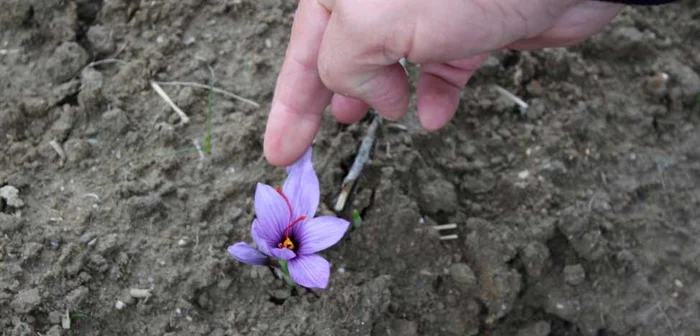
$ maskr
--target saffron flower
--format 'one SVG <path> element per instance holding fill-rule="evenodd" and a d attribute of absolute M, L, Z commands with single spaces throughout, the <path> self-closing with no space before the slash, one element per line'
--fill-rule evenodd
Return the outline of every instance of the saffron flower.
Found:
<path fill-rule="evenodd" d="M 243 263 L 255 265 L 268 265 L 271 258 L 277 259 L 282 267 L 297 284 L 309 288 L 326 288 L 330 277 L 330 263 L 317 253 L 337 243 L 343 236 L 349 227 L 349 221 L 332 216 L 314 217 L 318 207 L 320 196 L 319 180 L 315 172 L 311 158 L 312 152 L 310 147 L 301 158 L 286 169 L 288 176 L 282 188 L 275 188 L 258 182 L 256 189 L 254 203 L 256 218 L 252 223 L 251 234 L 257 249 L 244 242 L 239 242 L 227 248 L 232 257 Z"/>

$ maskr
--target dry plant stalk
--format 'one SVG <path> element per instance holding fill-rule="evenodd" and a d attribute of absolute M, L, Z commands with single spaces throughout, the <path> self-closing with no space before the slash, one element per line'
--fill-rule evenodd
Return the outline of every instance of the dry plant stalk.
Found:
<path fill-rule="evenodd" d="M 187 124 L 190 120 L 188 116 L 176 105 L 160 86 L 156 82 L 152 81 L 150 83 L 152 87 L 161 98 L 178 114 L 181 119 L 183 124 Z"/>
<path fill-rule="evenodd" d="M 366 135 L 361 144 L 360 148 L 353 164 L 349 172 L 341 184 L 341 191 L 334 207 L 335 212 L 339 212 L 343 210 L 354 186 L 369 158 L 371 150 L 375 142 L 377 129 L 378 129 L 382 122 L 382 117 L 376 114 L 373 120 L 369 127 Z"/>
<path fill-rule="evenodd" d="M 155 82 L 158 84 L 165 86 L 187 86 L 199 88 L 213 91 L 248 104 L 255 107 L 255 108 L 259 108 L 261 106 L 256 102 L 254 101 L 235 94 L 222 89 L 203 84 L 192 82 L 170 81 L 172 82 Z"/>

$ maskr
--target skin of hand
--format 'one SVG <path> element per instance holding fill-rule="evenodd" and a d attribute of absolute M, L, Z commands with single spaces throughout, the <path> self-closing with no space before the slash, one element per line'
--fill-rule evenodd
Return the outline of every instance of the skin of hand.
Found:
<path fill-rule="evenodd" d="M 278 166 L 286 166 L 298 159 L 312 142 L 319 128 L 322 115 L 329 104 L 333 115 L 340 123 L 353 123 L 362 119 L 370 106 L 388 120 L 397 120 L 405 114 L 409 101 L 408 77 L 398 61 L 405 57 L 408 62 L 421 64 L 416 99 L 419 119 L 425 130 L 438 130 L 447 124 L 456 113 L 462 88 L 483 63 L 491 52 L 504 49 L 523 50 L 574 45 L 601 31 L 623 8 L 620 4 L 582 0 L 445 0 L 435 1 L 413 0 L 300 0 L 297 9 L 286 54 L 277 82 L 264 137 L 264 153 L 269 163 Z"/>

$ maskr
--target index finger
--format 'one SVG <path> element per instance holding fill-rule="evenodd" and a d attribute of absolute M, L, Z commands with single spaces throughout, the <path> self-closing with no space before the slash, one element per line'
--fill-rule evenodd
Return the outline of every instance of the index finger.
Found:
<path fill-rule="evenodd" d="M 265 132 L 264 143 L 264 152 L 267 159 L 271 164 L 279 166 L 287 166 L 297 160 L 311 144 L 319 128 L 322 115 L 332 96 L 332 92 L 324 86 L 319 76 L 317 68 L 317 58 L 322 38 L 330 17 L 329 11 L 315 0 L 301 0 L 297 9 L 292 28 L 290 40 L 282 67 L 277 82 Z"/>

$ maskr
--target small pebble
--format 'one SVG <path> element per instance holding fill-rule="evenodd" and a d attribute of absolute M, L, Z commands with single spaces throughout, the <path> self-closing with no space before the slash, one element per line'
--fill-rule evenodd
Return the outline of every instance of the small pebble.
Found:
<path fill-rule="evenodd" d="M 151 293 L 149 289 L 130 289 L 129 293 L 131 297 L 136 298 L 147 298 L 151 296 Z"/>
<path fill-rule="evenodd" d="M 684 285 L 683 284 L 679 279 L 675 279 L 674 281 L 674 285 L 679 288 L 683 288 Z"/>
<path fill-rule="evenodd" d="M 67 309 L 66 312 L 63 314 L 61 322 L 61 325 L 63 329 L 70 329 L 71 327 L 71 323 L 72 321 L 70 317 L 69 312 Z"/>
<path fill-rule="evenodd" d="M 529 175 L 530 174 L 528 170 L 523 170 L 525 171 L 522 171 L 518 173 L 518 177 L 521 179 L 526 179 Z"/>
<path fill-rule="evenodd" d="M 115 308 L 118 310 L 122 310 L 126 305 L 125 303 L 120 300 L 117 300 L 115 304 Z"/>
<path fill-rule="evenodd" d="M 5 199 L 6 203 L 11 207 L 19 208 L 24 206 L 24 202 L 19 198 L 19 190 L 13 186 L 9 185 L 0 188 L 0 198 Z"/>

